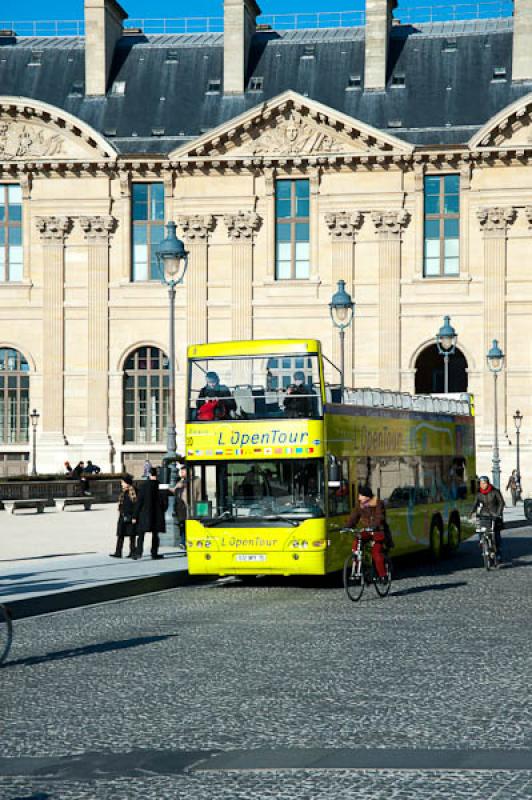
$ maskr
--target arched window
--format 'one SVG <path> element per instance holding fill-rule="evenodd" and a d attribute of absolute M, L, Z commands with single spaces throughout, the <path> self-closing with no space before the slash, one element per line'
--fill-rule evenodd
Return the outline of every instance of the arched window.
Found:
<path fill-rule="evenodd" d="M 26 443 L 29 439 L 28 431 L 29 425 L 29 364 L 19 351 L 8 348 L 0 348 L 0 442 L 5 444 Z"/>
<path fill-rule="evenodd" d="M 416 361 L 415 388 L 416 394 L 442 394 L 444 390 L 444 358 L 438 351 L 437 346 L 433 344 L 425 348 L 419 355 Z M 457 347 L 454 354 L 449 356 L 449 393 L 467 392 L 468 382 L 467 368 L 468 364 L 462 352 Z"/>
<path fill-rule="evenodd" d="M 125 362 L 124 373 L 124 442 L 129 443 L 162 443 L 165 439 L 169 393 L 169 365 L 167 356 L 156 347 L 147 346 L 139 348 L 129 355 Z"/>

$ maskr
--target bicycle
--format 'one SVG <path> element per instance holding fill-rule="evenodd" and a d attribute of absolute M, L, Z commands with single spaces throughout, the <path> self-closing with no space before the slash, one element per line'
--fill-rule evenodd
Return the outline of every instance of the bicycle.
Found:
<path fill-rule="evenodd" d="M 477 516 L 476 533 L 478 534 L 484 565 L 488 571 L 492 568 L 496 568 L 498 565 L 495 540 L 495 519 L 483 517 Z"/>
<path fill-rule="evenodd" d="M 11 647 L 13 636 L 13 628 L 11 615 L 9 609 L 4 605 L 0 603 L 0 665 L 4 662 L 8 655 Z"/>
<path fill-rule="evenodd" d="M 363 533 L 375 533 L 375 528 L 366 528 L 356 531 L 350 528 L 346 528 L 340 531 L 354 535 L 353 549 L 345 561 L 343 569 L 343 582 L 346 593 L 350 600 L 356 602 L 361 599 L 366 585 L 373 584 L 379 597 L 384 598 L 389 594 L 392 581 L 392 566 L 390 556 L 385 552 L 384 557 L 386 575 L 382 578 L 378 577 L 373 560 L 371 550 L 372 539 L 363 542 Z"/>

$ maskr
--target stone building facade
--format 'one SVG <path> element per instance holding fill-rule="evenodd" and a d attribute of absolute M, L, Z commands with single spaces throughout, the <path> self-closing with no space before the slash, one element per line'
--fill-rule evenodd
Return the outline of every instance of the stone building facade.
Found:
<path fill-rule="evenodd" d="M 518 407 L 525 416 L 521 439 L 524 481 L 531 471 L 532 357 L 528 328 L 532 307 L 532 277 L 528 261 L 532 243 L 532 47 L 522 47 L 531 0 L 522 1 L 513 19 L 411 26 L 393 25 L 391 0 L 367 0 L 365 28 L 279 33 L 257 27 L 259 10 L 253 0 L 225 0 L 225 49 L 223 35 L 149 36 L 122 28 L 127 14 L 114 0 L 85 0 L 85 37 L 17 37 L 15 32 L 0 33 L 0 472 L 18 472 L 29 456 L 28 408 L 39 410 L 38 465 L 41 471 L 57 471 L 65 460 L 92 459 L 104 469 L 137 468 L 147 454 L 154 460 L 165 451 L 168 294 L 158 278 L 154 252 L 167 220 L 174 220 L 190 254 L 185 282 L 176 292 L 178 437 L 183 435 L 186 348 L 189 343 L 246 338 L 319 337 L 330 360 L 339 363 L 338 337 L 330 322 L 328 302 L 341 278 L 356 302 L 354 322 L 346 335 L 346 384 L 408 391 L 440 389 L 440 367 L 431 353 L 444 314 L 449 314 L 458 334 L 459 355 L 451 387 L 475 393 L 479 468 L 489 470 L 493 427 L 493 381 L 484 356 L 495 338 L 507 356 L 499 384 L 499 424 L 504 476 L 515 464 L 512 414 Z"/>

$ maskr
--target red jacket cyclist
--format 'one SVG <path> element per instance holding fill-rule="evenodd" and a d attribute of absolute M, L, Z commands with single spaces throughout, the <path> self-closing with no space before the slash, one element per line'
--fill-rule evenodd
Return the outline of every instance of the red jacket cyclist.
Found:
<path fill-rule="evenodd" d="M 378 577 L 383 579 L 386 575 L 386 570 L 384 558 L 384 545 L 386 537 L 384 532 L 385 522 L 385 510 L 383 502 L 374 496 L 370 486 L 360 486 L 358 496 L 358 505 L 352 512 L 346 524 L 350 528 L 356 528 L 359 524 L 361 528 L 371 528 L 375 529 L 373 533 L 362 531 L 362 542 L 372 541 L 372 557 Z"/>

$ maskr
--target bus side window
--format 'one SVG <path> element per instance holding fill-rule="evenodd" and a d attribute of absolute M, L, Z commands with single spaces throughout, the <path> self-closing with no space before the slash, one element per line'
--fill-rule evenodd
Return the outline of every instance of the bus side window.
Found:
<path fill-rule="evenodd" d="M 328 492 L 328 499 L 329 515 L 331 516 L 349 513 L 351 509 L 349 486 L 349 463 L 347 459 L 338 459 L 334 457 L 330 457 L 329 469 Z"/>

